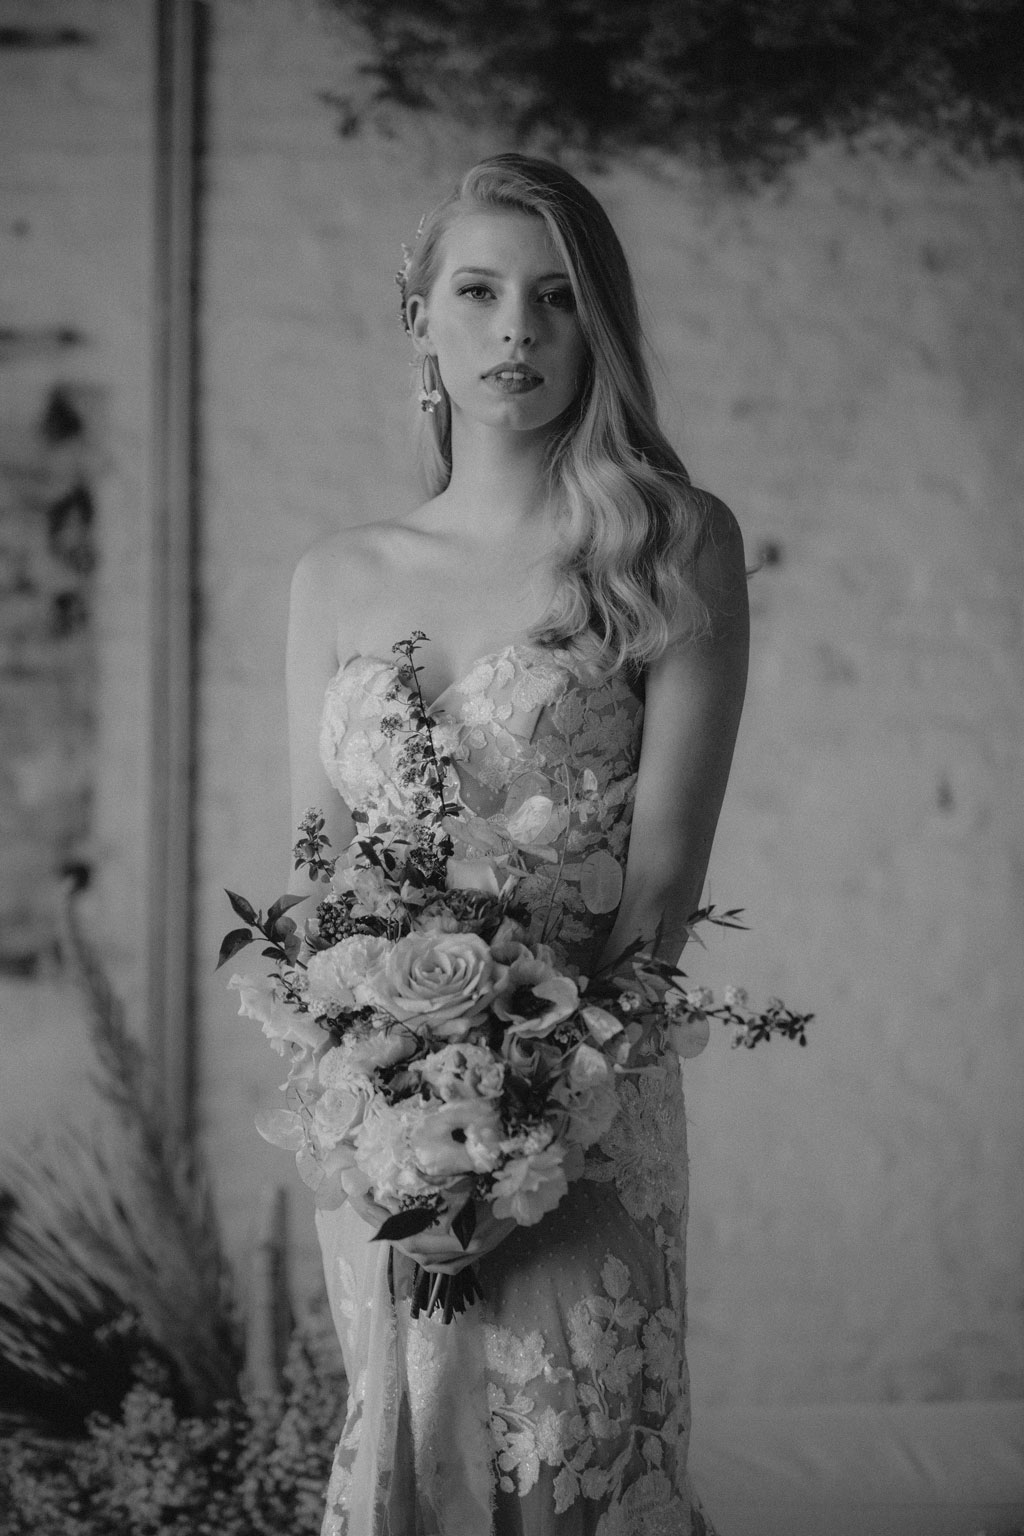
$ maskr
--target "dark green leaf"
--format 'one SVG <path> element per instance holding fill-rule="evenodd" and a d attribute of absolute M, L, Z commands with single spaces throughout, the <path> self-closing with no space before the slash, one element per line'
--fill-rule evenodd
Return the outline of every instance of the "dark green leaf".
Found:
<path fill-rule="evenodd" d="M 226 894 L 236 914 L 246 923 L 257 925 L 259 920 L 257 912 L 243 896 L 226 889 Z"/>
<path fill-rule="evenodd" d="M 463 1249 L 467 1248 L 476 1229 L 477 1221 L 475 1202 L 470 1197 L 457 1214 L 451 1224 L 451 1231 L 460 1243 Z"/>
<path fill-rule="evenodd" d="M 370 1241 L 398 1241 L 417 1234 L 435 1223 L 436 1213 L 429 1209 L 414 1208 L 396 1213 L 385 1220 Z"/>
<path fill-rule="evenodd" d="M 241 950 L 253 941 L 254 936 L 249 928 L 233 930 L 227 934 L 222 942 L 215 970 L 217 969 Z"/>
<path fill-rule="evenodd" d="M 297 895 L 289 893 L 281 896 L 275 900 L 268 910 L 267 915 L 267 927 L 272 928 L 283 914 L 298 903 L 302 901 L 308 900 L 308 896 Z"/>

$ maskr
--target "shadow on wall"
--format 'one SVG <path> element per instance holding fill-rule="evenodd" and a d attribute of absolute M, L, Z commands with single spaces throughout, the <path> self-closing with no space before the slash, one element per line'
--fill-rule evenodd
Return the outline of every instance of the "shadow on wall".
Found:
<path fill-rule="evenodd" d="M 0 976 L 29 977 L 54 971 L 58 950 L 57 876 L 70 869 L 87 878 L 96 741 L 96 664 L 93 575 L 97 561 L 93 477 L 101 445 L 104 390 L 62 383 L 54 385 L 27 426 L 6 421 L 0 429 L 0 708 L 4 723 L 4 768 L 0 776 L 0 817 L 5 856 L 0 871 Z M 38 337 L 21 338 L 21 344 L 45 345 Z"/>

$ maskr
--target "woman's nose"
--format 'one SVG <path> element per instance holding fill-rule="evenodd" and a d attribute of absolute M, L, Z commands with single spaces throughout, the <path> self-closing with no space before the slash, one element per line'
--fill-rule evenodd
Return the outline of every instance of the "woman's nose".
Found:
<path fill-rule="evenodd" d="M 529 346 L 535 338 L 535 328 L 529 314 L 528 306 L 524 303 L 512 302 L 508 307 L 502 318 L 503 339 L 508 344 Z"/>

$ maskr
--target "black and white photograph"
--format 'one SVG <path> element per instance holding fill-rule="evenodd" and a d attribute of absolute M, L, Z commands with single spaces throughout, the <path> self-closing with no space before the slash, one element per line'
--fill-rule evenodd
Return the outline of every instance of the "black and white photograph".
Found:
<path fill-rule="evenodd" d="M 0 1533 L 9 1536 L 1024 1536 L 1024 12 L 1006 0 L 247 0 L 0 0 Z"/>

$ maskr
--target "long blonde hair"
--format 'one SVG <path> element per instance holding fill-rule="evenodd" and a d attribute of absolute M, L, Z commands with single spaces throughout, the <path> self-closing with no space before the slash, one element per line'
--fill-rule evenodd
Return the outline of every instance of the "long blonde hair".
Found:
<path fill-rule="evenodd" d="M 552 605 L 530 637 L 537 643 L 565 647 L 602 674 L 621 668 L 639 674 L 675 637 L 704 633 L 710 618 L 693 579 L 695 562 L 707 535 L 708 499 L 692 486 L 685 467 L 659 428 L 655 398 L 643 352 L 643 335 L 631 273 L 618 237 L 600 203 L 574 176 L 552 162 L 509 152 L 483 160 L 466 173 L 456 190 L 425 217 L 406 266 L 403 293 L 428 296 L 440 271 L 442 235 L 461 209 L 492 208 L 541 216 L 568 272 L 587 355 L 583 387 L 552 435 L 548 461 L 551 489 L 566 521 L 566 548 Z M 450 402 L 435 365 L 428 382 L 441 393 L 441 404 L 424 418 L 420 465 L 428 495 L 437 495 L 448 485 L 452 471 Z"/>

